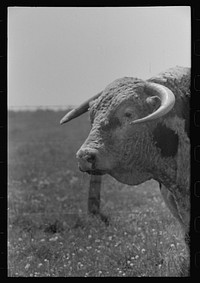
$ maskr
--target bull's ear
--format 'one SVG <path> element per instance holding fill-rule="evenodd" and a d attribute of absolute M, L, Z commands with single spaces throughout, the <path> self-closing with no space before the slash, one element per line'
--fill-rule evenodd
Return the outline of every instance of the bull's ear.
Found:
<path fill-rule="evenodd" d="M 146 102 L 148 104 L 154 108 L 159 105 L 160 105 L 161 101 L 159 97 L 157 96 L 150 96 L 152 97 L 147 97 Z"/>

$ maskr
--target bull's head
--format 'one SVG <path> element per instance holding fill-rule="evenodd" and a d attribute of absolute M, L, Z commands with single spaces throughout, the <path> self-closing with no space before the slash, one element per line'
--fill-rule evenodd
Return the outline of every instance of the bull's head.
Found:
<path fill-rule="evenodd" d="M 129 78 L 125 77 L 117 80 L 106 87 L 105 90 L 99 93 L 65 115 L 59 123 L 63 124 L 79 116 L 89 110 L 91 123 L 92 127 L 88 137 L 77 153 L 78 164 L 81 171 L 99 175 L 107 173 L 124 183 L 131 184 L 138 184 L 152 178 L 151 171 L 147 169 L 151 167 L 152 158 L 158 153 L 152 139 L 150 127 L 148 122 L 154 122 L 168 113 L 173 108 L 175 101 L 175 97 L 170 89 L 162 85 L 143 81 L 133 78 Z"/>

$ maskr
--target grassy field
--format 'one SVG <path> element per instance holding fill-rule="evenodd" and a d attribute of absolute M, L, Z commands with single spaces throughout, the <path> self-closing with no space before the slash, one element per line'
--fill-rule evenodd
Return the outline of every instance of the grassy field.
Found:
<path fill-rule="evenodd" d="M 24 112 L 9 112 L 9 143 L 8 218 L 8 276 L 13 277 L 119 277 L 143 277 L 180 276 L 180 272 L 184 270 L 188 256 L 179 225 L 166 207 L 161 197 L 157 182 L 151 181 L 135 187 L 127 186 L 119 183 L 109 176 L 104 176 L 101 194 L 101 212 L 109 218 L 109 224 L 106 224 L 96 217 L 87 214 L 87 204 L 89 181 L 89 175 L 79 172 L 75 158 L 75 154 L 89 133 L 89 123 L 88 116 L 84 115 L 63 126 L 59 126 L 59 121 L 65 113 L 61 111 L 57 112 L 48 111 Z"/>

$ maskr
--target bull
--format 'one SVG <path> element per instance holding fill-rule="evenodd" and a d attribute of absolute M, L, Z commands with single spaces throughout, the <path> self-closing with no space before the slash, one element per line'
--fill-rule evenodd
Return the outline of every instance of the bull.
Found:
<path fill-rule="evenodd" d="M 122 183 L 130 185 L 138 185 L 148 180 L 153 179 L 159 182 L 162 196 L 169 209 L 179 222 L 184 231 L 187 244 L 189 245 L 190 207 L 190 147 L 189 124 L 190 80 L 190 68 L 177 66 L 146 80 L 129 77 L 120 78 L 111 83 L 105 89 L 65 115 L 60 121 L 61 125 L 81 115 L 89 110 L 91 125 L 91 130 L 88 137 L 76 154 L 78 162 L 79 169 L 92 175 L 92 182 L 99 186 L 101 175 L 108 174 Z"/>

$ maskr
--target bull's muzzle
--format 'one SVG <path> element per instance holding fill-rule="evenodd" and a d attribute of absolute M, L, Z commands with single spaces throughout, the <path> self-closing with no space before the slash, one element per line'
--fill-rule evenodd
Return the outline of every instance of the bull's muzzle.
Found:
<path fill-rule="evenodd" d="M 86 148 L 82 148 L 77 152 L 76 157 L 78 160 L 79 169 L 84 172 L 88 172 L 91 173 L 91 172 L 96 170 L 98 155 L 98 151 L 95 149 Z"/>

